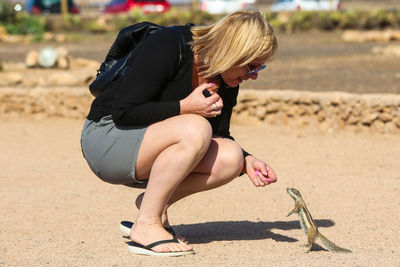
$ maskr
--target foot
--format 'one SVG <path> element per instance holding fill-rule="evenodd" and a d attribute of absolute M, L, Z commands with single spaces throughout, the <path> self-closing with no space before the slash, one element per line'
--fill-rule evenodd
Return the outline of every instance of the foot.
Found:
<path fill-rule="evenodd" d="M 172 235 L 164 229 L 162 225 L 155 224 L 135 223 L 131 231 L 130 238 L 135 242 L 144 246 L 148 245 L 161 240 L 170 240 L 174 239 Z M 183 242 L 176 243 L 175 241 L 170 243 L 165 243 L 152 247 L 151 250 L 155 252 L 173 252 L 188 251 L 192 251 L 193 249 L 191 246 Z"/>
<path fill-rule="evenodd" d="M 122 232 L 129 236 L 134 223 L 130 221 L 121 221 L 119 227 Z M 172 227 L 165 227 L 163 228 L 173 236 L 176 237 L 176 234 Z"/>
<path fill-rule="evenodd" d="M 172 229 L 172 227 L 170 225 L 168 219 L 167 210 L 166 208 L 163 212 L 162 217 L 162 226 L 166 229 Z M 143 193 L 139 194 L 135 202 L 136 207 L 139 209 L 140 209 L 141 203 L 144 195 L 144 191 Z M 176 236 L 179 241 L 187 243 L 186 239 L 182 236 L 178 234 L 176 234 Z M 171 231 L 172 230 L 166 230 L 169 232 L 172 234 Z"/>

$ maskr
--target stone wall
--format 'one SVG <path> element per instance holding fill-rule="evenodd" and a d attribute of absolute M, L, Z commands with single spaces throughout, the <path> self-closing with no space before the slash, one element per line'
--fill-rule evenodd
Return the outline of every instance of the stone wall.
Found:
<path fill-rule="evenodd" d="M 295 127 L 317 127 L 324 130 L 331 131 L 342 129 L 359 131 L 364 130 L 382 133 L 395 134 L 400 134 L 400 95 L 380 94 L 352 94 L 340 92 L 318 93 L 314 92 L 271 90 L 248 90 L 242 89 L 239 94 L 237 105 L 234 110 L 232 119 L 234 123 L 255 123 L 281 126 L 285 125 Z M 93 98 L 86 87 L 72 88 L 60 88 L 49 89 L 45 88 L 22 89 L 4 88 L 0 89 L 0 118 L 3 119 L 24 116 L 30 116 L 38 119 L 48 117 L 59 117 L 84 119 L 88 111 Z"/>
<path fill-rule="evenodd" d="M 4 119 L 9 118 L 25 116 L 30 116 L 39 119 L 47 117 L 58 117 L 82 119 L 86 117 L 93 98 L 86 87 L 62 87 L 53 89 L 43 88 L 36 88 L 30 89 L 20 88 L 16 89 L 10 88 L 0 88 L 0 118 Z"/>
<path fill-rule="evenodd" d="M 246 121 L 256 123 L 263 123 L 275 125 L 286 125 L 300 127 L 308 126 L 315 127 L 330 131 L 341 129 L 346 129 L 358 131 L 364 130 L 382 133 L 396 134 L 400 133 L 400 95 L 384 94 L 353 94 L 341 92 L 328 92 L 328 93 L 296 91 L 268 90 L 263 91 L 257 90 L 241 90 L 239 94 L 238 101 L 235 111 L 234 122 L 242 122 Z"/>

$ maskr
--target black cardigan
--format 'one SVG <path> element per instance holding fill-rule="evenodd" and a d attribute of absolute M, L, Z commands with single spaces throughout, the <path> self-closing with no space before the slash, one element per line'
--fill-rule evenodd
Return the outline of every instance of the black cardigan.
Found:
<path fill-rule="evenodd" d="M 129 67 L 128 71 L 110 84 L 93 102 L 87 119 L 98 122 L 102 117 L 111 114 L 116 125 L 145 126 L 180 114 L 180 101 L 189 95 L 192 91 L 193 54 L 189 45 L 185 45 L 186 55 L 184 62 L 179 62 L 180 53 L 178 37 L 171 29 L 165 28 L 151 35 L 139 44 L 131 60 L 126 63 Z M 229 132 L 232 110 L 235 105 L 239 87 L 230 88 L 223 81 L 218 92 L 224 104 L 221 114 L 214 118 L 207 118 L 212 127 L 214 135 L 233 139 Z M 179 26 L 178 28 L 182 33 L 186 43 L 192 41 L 192 34 L 189 26 Z M 244 150 L 244 156 L 249 155 Z"/>

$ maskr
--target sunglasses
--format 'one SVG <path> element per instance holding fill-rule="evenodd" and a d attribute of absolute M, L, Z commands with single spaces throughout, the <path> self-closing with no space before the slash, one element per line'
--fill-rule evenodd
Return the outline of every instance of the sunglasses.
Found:
<path fill-rule="evenodd" d="M 248 64 L 246 65 L 248 70 L 248 72 L 244 75 L 249 76 L 251 76 L 256 74 L 262 70 L 266 68 L 266 65 L 263 65 L 259 67 L 255 67 L 254 69 L 254 67 L 250 68 Z"/>

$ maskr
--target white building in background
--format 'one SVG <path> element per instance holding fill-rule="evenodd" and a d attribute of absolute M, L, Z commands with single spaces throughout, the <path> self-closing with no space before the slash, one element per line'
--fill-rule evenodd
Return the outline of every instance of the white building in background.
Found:
<path fill-rule="evenodd" d="M 340 8 L 340 1 L 338 0 L 277 0 L 272 5 L 271 4 L 270 11 L 276 12 L 283 11 L 320 11 L 339 10 Z"/>
<path fill-rule="evenodd" d="M 255 3 L 255 0 L 200 0 L 200 9 L 209 13 L 214 14 L 227 13 L 231 13 L 241 9 L 244 8 L 251 6 Z"/>

